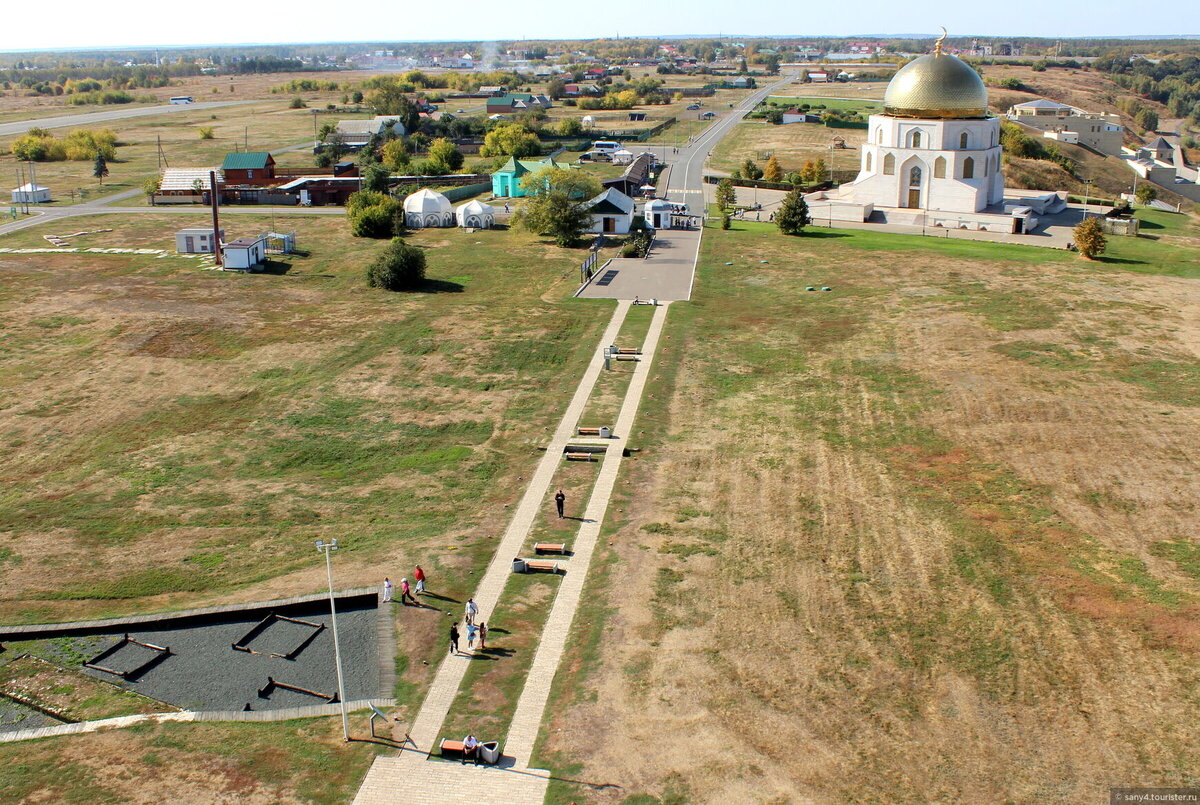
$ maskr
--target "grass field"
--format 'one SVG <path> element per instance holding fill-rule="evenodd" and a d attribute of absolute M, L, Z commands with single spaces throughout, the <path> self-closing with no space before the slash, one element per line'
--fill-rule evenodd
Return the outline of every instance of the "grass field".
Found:
<path fill-rule="evenodd" d="M 291 110 L 286 98 L 207 110 L 177 111 L 163 115 L 112 121 L 87 128 L 111 128 L 118 136 L 117 158 L 108 164 L 110 174 L 101 184 L 93 175 L 92 161 L 39 162 L 36 167 L 38 183 L 50 187 L 58 204 L 71 203 L 71 191 L 83 190 L 82 200 L 93 199 L 99 195 L 140 188 L 143 180 L 159 173 L 159 144 L 170 167 L 200 167 L 219 166 L 227 153 L 237 150 L 272 151 L 313 141 L 313 113 L 308 109 Z M 0 175 L 15 176 L 17 162 L 8 150 L 16 136 L 0 137 Z M 281 167 L 291 164 L 312 166 L 311 152 L 279 157 Z M 214 128 L 214 139 L 200 140 L 199 129 Z M 60 138 L 71 129 L 56 129 L 51 132 Z M 77 191 L 75 201 L 81 200 Z"/>
<path fill-rule="evenodd" d="M 639 426 L 647 435 L 614 500 L 612 564 L 601 558 L 597 605 L 614 613 L 600 626 L 582 625 L 564 663 L 570 684 L 556 685 L 538 761 L 588 785 L 555 784 L 552 802 L 1077 802 L 1102 800 L 1110 785 L 1196 785 L 1200 743 L 1191 727 L 1200 686 L 1200 570 L 1195 547 L 1197 468 L 1191 445 L 1200 416 L 1200 331 L 1190 313 L 1200 302 L 1196 282 L 1176 276 L 1166 247 L 1196 236 L 1194 220 L 1147 212 L 1162 239 L 1111 239 L 1145 252 L 1142 268 L 1115 260 L 1105 265 L 1046 250 L 832 231 L 788 240 L 763 224 L 706 233 L 695 301 L 673 308 Z M 804 292 L 807 285 L 830 285 L 830 293 Z"/>
<path fill-rule="evenodd" d="M 54 739 L 0 744 L 0 800 L 7 802 L 53 802 L 106 803 L 179 801 L 183 802 L 298 803 L 341 805 L 357 786 L 380 746 L 369 742 L 343 743 L 340 719 L 326 718 L 265 724 L 180 724 L 140 725 L 129 728 Z M 363 717 L 355 715 L 355 729 L 366 730 Z"/>
<path fill-rule="evenodd" d="M 835 171 L 858 171 L 861 147 L 866 138 L 866 130 L 828 128 L 821 124 L 807 123 L 776 125 L 760 120 L 740 122 L 715 148 L 707 164 L 710 168 L 727 173 L 737 169 L 747 157 L 752 157 L 761 168 L 771 155 L 775 155 L 785 173 L 800 171 L 807 160 L 824 159 L 828 168 L 831 161 Z M 844 138 L 847 149 L 830 149 L 835 137 Z"/>

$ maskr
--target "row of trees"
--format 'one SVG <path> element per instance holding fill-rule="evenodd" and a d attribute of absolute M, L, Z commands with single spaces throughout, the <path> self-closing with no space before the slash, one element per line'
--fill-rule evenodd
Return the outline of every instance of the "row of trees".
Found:
<path fill-rule="evenodd" d="M 61 161 L 68 160 L 81 161 L 92 160 L 101 155 L 106 161 L 115 159 L 117 140 L 115 133 L 110 129 L 89 130 L 81 129 L 73 130 L 61 140 L 45 129 L 33 128 L 13 142 L 9 150 L 17 159 L 31 161 Z"/>

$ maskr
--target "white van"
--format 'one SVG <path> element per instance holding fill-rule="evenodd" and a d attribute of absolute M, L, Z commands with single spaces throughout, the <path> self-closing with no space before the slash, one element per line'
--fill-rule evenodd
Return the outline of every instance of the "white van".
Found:
<path fill-rule="evenodd" d="M 621 147 L 620 143 L 613 141 L 595 141 L 592 146 L 592 150 L 609 152 L 619 150 Z"/>
<path fill-rule="evenodd" d="M 189 104 L 194 103 L 194 98 L 191 96 L 176 96 L 169 99 L 170 104 Z"/>

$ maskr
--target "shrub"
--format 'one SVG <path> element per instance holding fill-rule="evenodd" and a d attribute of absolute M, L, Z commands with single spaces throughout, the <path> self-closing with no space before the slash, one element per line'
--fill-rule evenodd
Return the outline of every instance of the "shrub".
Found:
<path fill-rule="evenodd" d="M 775 215 L 775 222 L 781 233 L 788 235 L 799 235 L 811 221 L 807 204 L 800 189 L 796 189 L 788 193 Z"/>
<path fill-rule="evenodd" d="M 721 225 L 721 230 L 729 230 L 731 227 L 731 220 L 730 215 L 726 214 L 722 216 Z"/>
<path fill-rule="evenodd" d="M 1078 224 L 1073 231 L 1075 245 L 1083 256 L 1090 260 L 1103 253 L 1107 247 L 1107 242 L 1098 219 L 1094 217 L 1090 217 Z"/>
<path fill-rule="evenodd" d="M 425 281 L 426 257 L 422 250 L 409 245 L 402 238 L 394 238 L 380 256 L 367 267 L 367 280 L 369 286 L 393 291 L 412 290 L 418 288 Z"/>
<path fill-rule="evenodd" d="M 213 127 L 201 127 L 199 130 L 199 137 L 203 140 L 209 140 L 214 139 L 215 136 Z"/>
<path fill-rule="evenodd" d="M 301 97 L 297 96 L 292 99 L 289 106 L 293 109 L 298 109 L 307 108 L 307 104 Z"/>

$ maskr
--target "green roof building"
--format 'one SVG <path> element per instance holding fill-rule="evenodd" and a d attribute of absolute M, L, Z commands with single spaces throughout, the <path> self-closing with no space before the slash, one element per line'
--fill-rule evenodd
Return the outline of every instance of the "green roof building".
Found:
<path fill-rule="evenodd" d="M 550 157 L 539 160 L 525 160 L 511 157 L 508 161 L 499 169 L 492 174 L 493 186 L 493 197 L 509 197 L 514 198 L 523 197 L 527 194 L 520 186 L 520 179 L 527 174 L 538 170 L 549 165 L 561 168 L 570 168 L 568 164 L 559 162 Z"/>

